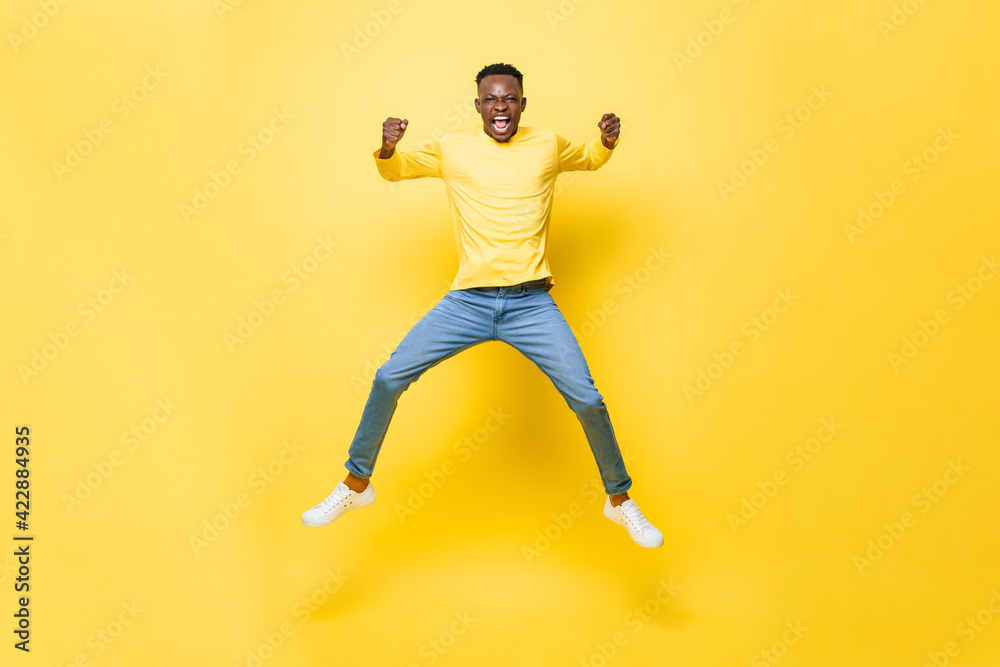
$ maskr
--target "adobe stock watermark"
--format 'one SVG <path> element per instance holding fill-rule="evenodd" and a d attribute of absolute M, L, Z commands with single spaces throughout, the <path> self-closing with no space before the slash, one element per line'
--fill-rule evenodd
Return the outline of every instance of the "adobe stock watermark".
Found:
<path fill-rule="evenodd" d="M 48 342 L 32 349 L 28 363 L 18 364 L 17 370 L 23 384 L 27 385 L 29 381 L 39 376 L 68 346 L 72 339 L 81 333 L 84 325 L 92 323 L 117 297 L 134 279 L 124 267 L 120 270 L 114 270 L 107 286 L 80 302 L 76 310 L 77 315 L 82 319 L 82 323 L 70 318 L 61 328 L 47 334 Z"/>
<path fill-rule="evenodd" d="M 456 473 L 459 467 L 454 458 L 467 463 L 509 419 L 510 415 L 504 412 L 502 406 L 489 409 L 487 419 L 471 433 L 466 435 L 452 446 L 453 456 L 443 461 L 438 468 L 424 473 L 426 480 L 408 489 L 405 504 L 395 502 L 394 509 L 402 525 L 420 509 L 444 486 L 448 479 Z"/>
<path fill-rule="evenodd" d="M 260 667 L 275 656 L 278 650 L 284 647 L 300 626 L 308 622 L 310 618 L 332 599 L 333 595 L 340 591 L 350 577 L 342 573 L 339 567 L 335 570 L 327 569 L 324 574 L 326 578 L 309 593 L 300 597 L 292 606 L 289 612 L 293 619 L 281 622 L 275 630 L 262 632 L 260 636 L 262 641 L 246 650 L 245 659 L 238 667 Z"/>
<path fill-rule="evenodd" d="M 717 18 L 710 18 L 703 21 L 704 29 L 687 38 L 685 47 L 681 50 L 674 50 L 673 59 L 679 73 L 683 73 L 684 69 L 692 65 L 726 31 L 727 27 L 732 25 L 739 15 L 729 8 L 723 8 Z M 733 4 L 741 11 L 745 11 L 751 4 L 751 0 L 733 0 Z"/>
<path fill-rule="evenodd" d="M 779 639 L 774 641 L 767 647 L 759 651 L 751 657 L 750 662 L 751 667 L 769 667 L 776 664 L 787 655 L 790 648 L 798 643 L 809 629 L 803 626 L 798 618 L 795 622 L 788 621 L 784 624 L 786 628 Z"/>
<path fill-rule="evenodd" d="M 927 0 L 903 0 L 902 3 L 893 3 L 893 9 L 888 18 L 880 18 L 877 22 L 877 26 L 884 39 L 888 40 L 891 34 L 897 32 L 908 23 L 911 18 L 926 4 Z"/>
<path fill-rule="evenodd" d="M 553 543 L 562 537 L 584 513 L 584 507 L 580 502 L 574 501 L 563 512 L 550 514 L 552 521 L 543 528 L 535 530 L 534 534 L 535 538 L 531 544 L 523 545 L 520 550 L 527 564 L 531 565 L 552 547 Z M 580 487 L 579 493 L 589 505 L 593 505 L 605 495 L 604 488 L 599 479 L 590 479 Z"/>
<path fill-rule="evenodd" d="M 391 340 L 382 342 L 379 347 L 381 351 L 372 357 L 365 360 L 361 372 L 351 374 L 350 381 L 356 395 L 360 395 L 363 390 L 369 389 L 374 379 L 377 369 L 389 359 L 392 353 L 415 324 L 441 301 L 443 297 L 437 296 L 423 307 L 411 313 L 406 322 L 398 331 L 395 337 Z M 446 292 L 450 290 L 452 281 L 446 280 L 443 284 L 443 288 Z"/>
<path fill-rule="evenodd" d="M 530 544 L 522 545 L 520 551 L 526 562 L 530 566 L 545 553 L 549 551 L 555 542 L 565 535 L 585 512 L 585 506 L 579 502 L 575 501 L 569 504 L 563 512 L 549 514 L 552 520 L 543 528 L 534 530 L 534 539 Z M 579 494 L 588 505 L 592 505 L 607 496 L 599 478 L 593 478 L 582 484 L 579 490 Z M 622 448 L 622 456 L 627 465 L 631 465 L 637 459 Z"/>
<path fill-rule="evenodd" d="M 736 359 L 744 354 L 750 346 L 758 341 L 765 332 L 769 331 L 782 314 L 786 313 L 800 296 L 792 293 L 791 288 L 776 289 L 777 295 L 770 306 L 763 309 L 760 314 L 752 317 L 741 325 L 740 332 L 747 340 L 740 338 L 735 339 L 720 352 L 713 353 L 713 360 L 704 368 L 697 369 L 694 383 L 686 383 L 680 387 L 689 405 L 693 405 L 695 398 L 702 396 L 734 365 Z"/>
<path fill-rule="evenodd" d="M 179 214 L 186 224 L 190 224 L 192 219 L 200 215 L 232 184 L 233 178 L 242 173 L 244 166 L 252 162 L 271 145 L 276 138 L 288 128 L 290 121 L 297 117 L 285 108 L 274 107 L 270 118 L 260 129 L 244 138 L 237 147 L 237 158 L 230 158 L 219 171 L 210 170 L 207 178 L 202 185 L 193 188 L 191 201 L 179 203 Z"/>
<path fill-rule="evenodd" d="M 189 535 L 188 542 L 195 556 L 200 556 L 213 544 L 243 515 L 245 510 L 252 505 L 254 498 L 249 491 L 243 491 L 238 493 L 232 501 L 226 501 L 218 505 L 219 511 L 208 519 L 203 520 L 198 531 Z M 255 495 L 259 497 L 300 457 L 305 447 L 297 444 L 295 439 L 283 441 L 283 446 L 279 453 L 265 465 L 258 468 L 247 477 L 246 484 Z"/>
<path fill-rule="evenodd" d="M 81 132 L 84 137 L 74 143 L 66 144 L 64 161 L 52 161 L 52 167 L 58 183 L 62 183 L 67 175 L 83 164 L 84 159 L 93 153 L 117 127 L 116 123 L 127 119 L 149 95 L 154 90 L 159 87 L 169 74 L 161 70 L 159 65 L 146 67 L 145 74 L 140 82 L 114 99 L 110 106 L 111 115 L 105 117 L 96 123 L 96 127 L 85 127 Z"/>
<path fill-rule="evenodd" d="M 442 123 L 435 127 L 426 137 L 415 144 L 418 149 L 425 149 L 437 142 L 449 131 L 454 131 L 464 126 L 471 116 L 480 117 L 475 110 L 476 95 L 470 94 L 446 110 L 442 116 Z M 396 184 L 390 182 L 391 186 Z"/>
<path fill-rule="evenodd" d="M 447 133 L 452 132 L 462 127 L 473 115 L 479 117 L 474 105 L 477 96 L 470 94 L 459 102 L 455 103 L 445 111 L 440 122 L 422 139 L 413 144 L 409 150 L 427 151 Z M 399 182 L 383 181 L 392 193 L 396 192 Z M 408 124 L 407 131 L 411 131 L 412 126 Z M 413 126 L 413 130 L 418 129 Z"/>
<path fill-rule="evenodd" d="M 990 595 L 982 607 L 976 611 L 974 615 L 969 615 L 956 626 L 955 634 L 962 639 L 965 645 L 971 644 L 1000 614 L 1000 590 L 995 587 L 990 590 Z M 954 640 L 948 640 L 939 651 L 931 651 L 926 654 L 928 658 L 922 667 L 945 667 L 951 663 L 952 659 L 960 655 L 963 646 Z"/>
<path fill-rule="evenodd" d="M 227 15 L 233 12 L 243 4 L 244 0 L 212 0 L 212 7 L 220 21 L 223 21 Z"/>
<path fill-rule="evenodd" d="M 93 659 L 101 656 L 122 637 L 126 629 L 132 626 L 135 622 L 146 610 L 134 600 L 120 603 L 120 609 L 111 620 L 89 635 L 85 642 L 88 651 L 79 651 L 64 667 L 91 667 Z M 63 667 L 62 662 L 57 667 Z"/>
<path fill-rule="evenodd" d="M 910 363 L 941 331 L 944 326 L 951 322 L 951 315 L 947 307 L 939 307 L 928 319 L 919 318 L 917 328 L 911 333 L 901 337 L 901 344 L 898 350 L 890 351 L 887 355 L 888 361 L 893 371 L 897 373 L 901 367 Z M 955 312 L 961 310 L 982 291 L 985 285 L 997 275 L 1000 267 L 995 254 L 990 257 L 982 256 L 980 264 L 972 274 L 963 281 L 955 285 L 946 295 L 945 299 Z"/>
<path fill-rule="evenodd" d="M 371 19 L 360 25 L 354 27 L 352 39 L 350 42 L 340 41 L 340 49 L 348 64 L 365 50 L 393 21 L 395 17 L 402 13 L 406 5 L 411 4 L 413 0 L 389 0 L 383 8 L 374 9 L 370 11 Z"/>
<path fill-rule="evenodd" d="M 726 513 L 726 520 L 733 533 L 737 534 L 740 528 L 747 525 L 749 521 L 756 517 L 777 494 L 780 488 L 788 484 L 793 473 L 801 471 L 810 461 L 822 451 L 824 445 L 830 442 L 843 427 L 834 417 L 820 419 L 820 425 L 812 437 L 788 450 L 784 457 L 784 461 L 791 468 L 790 472 L 781 467 L 774 471 L 770 477 L 756 483 L 757 490 L 746 496 L 741 497 L 739 509 L 735 512 Z"/>
<path fill-rule="evenodd" d="M 292 264 L 281 276 L 281 283 L 288 286 L 286 294 L 286 288 L 274 288 L 262 299 L 254 299 L 253 305 L 248 314 L 239 316 L 235 328 L 231 331 L 227 330 L 223 334 L 223 341 L 231 355 L 240 346 L 247 342 L 262 325 L 277 312 L 278 307 L 286 302 L 288 295 L 297 291 L 332 255 L 333 251 L 341 245 L 332 241 L 328 235 L 324 237 L 316 237 L 316 243 L 311 252 L 302 259 Z"/>
<path fill-rule="evenodd" d="M 445 629 L 422 644 L 417 650 L 418 657 L 422 659 L 424 664 L 429 666 L 434 664 L 456 644 L 459 638 L 465 635 L 468 631 L 479 619 L 472 616 L 468 610 L 457 610 L 452 613 L 453 618 Z M 420 667 L 420 663 L 410 663 L 409 667 Z"/>
<path fill-rule="evenodd" d="M 657 247 L 649 246 L 645 260 L 640 265 L 617 281 L 614 285 L 613 290 L 617 297 L 605 299 L 596 310 L 586 310 L 584 322 L 576 328 L 570 327 L 576 339 L 581 346 L 598 332 L 609 320 L 611 316 L 619 312 L 620 304 L 628 301 L 641 289 L 646 285 L 654 274 L 665 266 L 667 259 L 671 257 L 671 253 L 665 252 L 662 245 Z"/>
<path fill-rule="evenodd" d="M 560 24 L 565 22 L 568 18 L 574 14 L 578 7 L 584 4 L 588 0 L 561 0 L 557 6 L 553 9 L 549 8 L 545 10 L 544 15 L 549 24 L 552 31 L 555 31 Z"/>
<path fill-rule="evenodd" d="M 659 579 L 656 591 L 640 605 L 636 605 L 625 616 L 622 622 L 624 628 L 615 630 L 605 640 L 601 640 L 595 643 L 593 652 L 587 657 L 579 660 L 579 667 L 606 667 L 611 660 L 618 655 L 620 649 L 627 646 L 632 637 L 653 621 L 663 608 L 674 599 L 682 587 L 671 578 Z M 631 635 L 627 633 L 625 628 L 631 630 Z"/>
<path fill-rule="evenodd" d="M 36 5 L 38 9 L 29 14 L 22 17 L 19 32 L 8 32 L 8 39 L 14 53 L 18 53 L 32 39 L 38 35 L 61 10 L 71 0 L 37 0 Z"/>
<path fill-rule="evenodd" d="M 869 230 L 876 222 L 882 218 L 907 190 L 906 184 L 902 178 L 896 178 L 891 182 L 886 190 L 874 190 L 872 199 L 866 204 L 858 206 L 856 220 L 852 223 L 843 223 L 843 229 L 848 241 L 853 245 L 857 238 Z M 931 144 L 918 153 L 914 154 L 904 162 L 901 169 L 904 176 L 908 176 L 911 183 L 918 181 L 944 153 L 948 151 L 960 136 L 950 126 L 938 128 L 937 135 Z"/>
<path fill-rule="evenodd" d="M 781 144 L 778 138 L 771 136 L 764 140 L 761 147 L 748 148 L 746 152 L 748 157 L 738 164 L 731 165 L 729 179 L 716 181 L 717 190 L 723 202 L 728 201 L 731 196 L 735 194 L 767 163 L 771 156 L 780 150 Z M 813 118 L 814 112 L 822 109 L 833 94 L 823 83 L 818 86 L 810 86 L 810 93 L 805 102 L 791 111 L 785 113 L 775 124 L 775 131 L 787 142 Z"/>
<path fill-rule="evenodd" d="M 890 523 L 882 523 L 883 532 L 875 538 L 868 540 L 867 549 L 863 555 L 855 555 L 852 560 L 861 577 L 906 535 L 907 531 L 916 526 L 918 517 L 911 511 L 904 511 L 897 520 Z M 962 464 L 961 459 L 948 461 L 948 466 L 941 477 L 923 488 L 911 497 L 911 504 L 922 515 L 927 513 L 943 500 L 954 485 L 960 481 L 971 468 Z"/>
<path fill-rule="evenodd" d="M 3 562 L 0 565 L 0 584 L 5 584 L 12 574 L 17 574 L 18 568 L 12 561 L 9 556 L 4 558 Z"/>
<path fill-rule="evenodd" d="M 539 220 L 547 208 L 551 206 L 570 185 L 577 181 L 582 173 L 586 173 L 593 170 L 582 169 L 584 170 L 571 170 L 558 173 L 553 189 L 551 202 L 545 196 L 536 196 L 526 201 L 511 218 L 511 222 L 522 223 L 533 223 Z M 627 130 L 631 129 L 632 125 L 627 121 L 623 120 L 620 125 L 619 141 L 613 150 L 618 151 Z"/>
<path fill-rule="evenodd" d="M 126 452 L 131 453 L 135 452 L 151 438 L 179 407 L 167 396 L 165 399 L 158 398 L 154 401 L 155 405 L 149 416 L 122 432 L 120 438 L 123 448 L 115 448 L 105 457 L 91 463 L 91 470 L 76 479 L 76 485 L 71 493 L 62 493 L 61 499 L 67 512 L 71 514 L 93 495 L 96 490 L 103 486 L 126 460 Z"/>

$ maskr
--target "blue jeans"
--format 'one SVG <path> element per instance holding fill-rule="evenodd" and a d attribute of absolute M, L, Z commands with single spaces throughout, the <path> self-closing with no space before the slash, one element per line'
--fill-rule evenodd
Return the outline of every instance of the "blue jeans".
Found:
<path fill-rule="evenodd" d="M 377 369 L 371 390 L 349 452 L 346 468 L 357 477 L 367 478 L 371 476 L 380 449 L 401 394 L 427 370 L 467 348 L 487 341 L 500 340 L 514 347 L 537 365 L 548 376 L 580 421 L 597 464 L 606 493 L 610 495 L 627 491 L 631 485 L 603 398 L 596 388 L 578 342 L 550 294 L 544 279 L 503 287 L 478 287 L 449 291 L 406 335 L 385 363 Z"/>

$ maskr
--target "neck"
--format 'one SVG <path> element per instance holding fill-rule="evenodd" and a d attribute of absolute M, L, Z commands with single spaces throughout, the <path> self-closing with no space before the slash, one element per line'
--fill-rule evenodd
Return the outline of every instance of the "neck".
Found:
<path fill-rule="evenodd" d="M 505 143 L 509 141 L 514 138 L 517 133 L 518 128 L 514 128 L 510 136 L 503 140 L 499 140 L 490 133 L 487 129 L 486 123 L 484 124 L 482 129 L 484 134 L 492 139 L 498 143 Z"/>

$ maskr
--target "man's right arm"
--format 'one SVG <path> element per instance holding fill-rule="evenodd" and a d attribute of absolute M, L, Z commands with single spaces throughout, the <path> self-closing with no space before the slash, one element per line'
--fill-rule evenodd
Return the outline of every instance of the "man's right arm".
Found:
<path fill-rule="evenodd" d="M 440 145 L 438 141 L 432 141 L 425 149 L 405 152 L 396 151 L 396 144 L 401 140 L 408 124 L 408 120 L 390 117 L 383 123 L 382 146 L 373 153 L 379 173 L 385 180 L 393 182 L 406 179 L 429 177 L 441 177 L 441 164 Z"/>

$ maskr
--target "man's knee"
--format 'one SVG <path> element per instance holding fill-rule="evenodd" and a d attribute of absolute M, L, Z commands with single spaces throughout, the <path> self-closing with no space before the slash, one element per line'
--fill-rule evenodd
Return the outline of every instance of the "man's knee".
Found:
<path fill-rule="evenodd" d="M 596 392 L 591 392 L 579 398 L 571 399 L 567 401 L 572 409 L 579 415 L 591 415 L 598 414 L 607 409 L 601 394 Z"/>
<path fill-rule="evenodd" d="M 376 370 L 373 382 L 373 387 L 389 393 L 402 393 L 410 383 L 393 372 L 387 362 Z"/>

